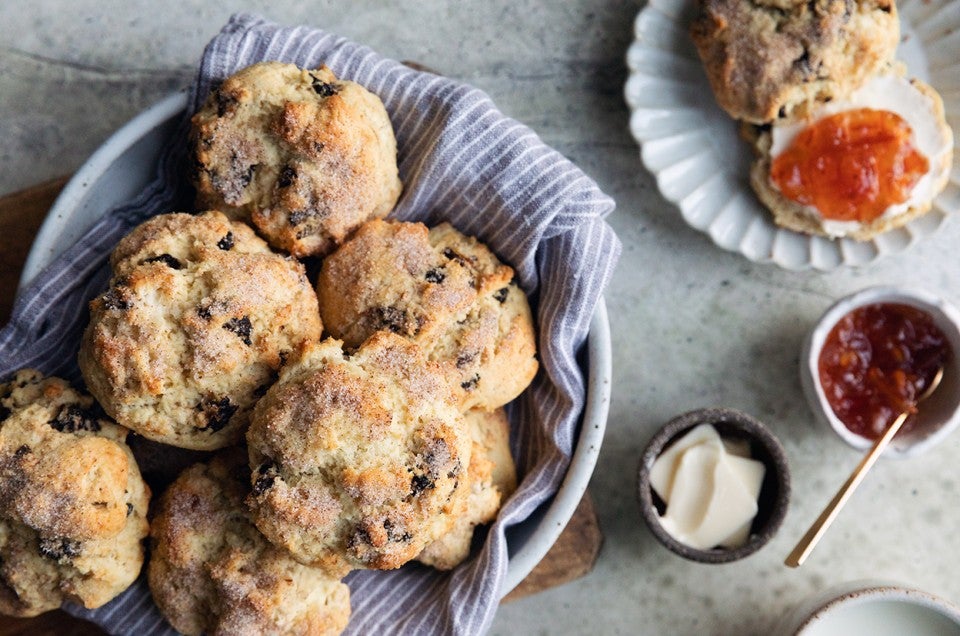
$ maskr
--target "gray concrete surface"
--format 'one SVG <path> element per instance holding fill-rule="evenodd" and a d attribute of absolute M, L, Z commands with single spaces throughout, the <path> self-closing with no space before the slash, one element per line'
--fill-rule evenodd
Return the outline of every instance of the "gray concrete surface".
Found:
<path fill-rule="evenodd" d="M 148 104 L 188 82 L 203 46 L 234 10 L 258 11 L 279 22 L 317 25 L 363 42 L 392 57 L 416 61 L 488 91 L 503 111 L 527 124 L 596 179 L 619 203 L 611 221 L 624 243 L 623 258 L 607 296 L 614 344 L 613 400 L 605 443 L 591 487 L 607 539 L 595 570 L 580 581 L 500 607 L 492 634 L 764 634 L 783 612 L 825 585 L 863 578 L 895 579 L 960 602 L 960 555 L 957 550 L 960 435 L 914 461 L 881 461 L 806 566 L 796 571 L 783 567 L 782 559 L 857 461 L 857 454 L 815 424 L 801 394 L 797 368 L 801 339 L 820 313 L 837 297 L 877 282 L 920 285 L 957 300 L 960 290 L 955 247 L 960 234 L 957 218 L 949 220 L 933 238 L 861 270 L 795 273 L 753 263 L 713 246 L 708 237 L 686 226 L 677 210 L 660 196 L 627 129 L 628 112 L 621 96 L 632 20 L 643 3 L 577 0 L 561 2 L 420 0 L 385 3 L 370 0 L 276 1 L 190 0 L 172 5 L 147 1 L 41 0 L 0 3 L 0 195 L 72 171 L 116 128 Z M 641 523 L 633 501 L 634 472 L 641 449 L 659 424 L 690 408 L 721 405 L 743 409 L 765 421 L 784 443 L 793 469 L 794 497 L 784 525 L 772 544 L 742 562 L 714 567 L 685 562 L 659 546 Z"/>

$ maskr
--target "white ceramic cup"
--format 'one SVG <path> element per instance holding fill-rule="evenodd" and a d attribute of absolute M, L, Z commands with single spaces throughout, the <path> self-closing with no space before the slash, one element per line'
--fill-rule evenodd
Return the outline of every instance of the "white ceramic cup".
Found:
<path fill-rule="evenodd" d="M 773 632 L 775 636 L 960 636 L 960 609 L 935 595 L 901 584 L 876 581 L 858 581 L 838 585 L 816 594 L 803 601 L 783 618 Z"/>

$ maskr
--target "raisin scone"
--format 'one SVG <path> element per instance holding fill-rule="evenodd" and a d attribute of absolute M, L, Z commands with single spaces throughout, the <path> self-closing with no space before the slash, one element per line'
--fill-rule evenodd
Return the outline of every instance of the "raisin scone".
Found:
<path fill-rule="evenodd" d="M 346 585 L 322 571 L 297 562 L 285 551 L 270 544 L 251 522 L 244 500 L 250 489 L 246 452 L 239 448 L 231 448 L 217 455 L 209 463 L 192 465 L 164 492 L 151 526 L 152 548 L 148 572 L 150 590 L 160 610 L 174 628 L 186 635 L 291 634 L 336 635 L 346 627 L 350 613 L 350 595 Z"/>
<path fill-rule="evenodd" d="M 33 616 L 60 606 L 66 600 L 92 608 L 102 606 L 126 589 L 137 578 L 144 560 L 142 541 L 149 531 L 146 519 L 150 493 L 125 442 L 127 430 L 96 414 L 93 399 L 71 388 L 64 380 L 23 369 L 10 382 L 0 385 L 0 613 L 15 616 Z"/>
<path fill-rule="evenodd" d="M 322 331 L 316 297 L 300 262 L 275 253 L 243 223 L 232 221 L 217 211 L 196 216 L 180 213 L 158 215 L 139 226 L 118 243 L 110 261 L 115 273 L 109 290 L 90 303 L 91 318 L 82 339 L 79 362 L 87 386 L 109 415 L 119 423 L 152 440 L 184 448 L 211 450 L 240 441 L 252 406 L 274 379 L 285 355 L 305 341 L 318 339 Z"/>
<path fill-rule="evenodd" d="M 869 0 L 853 2 L 846 0 L 698 0 L 698 9 L 690 31 L 719 105 L 734 118 L 756 124 L 766 123 L 777 117 L 801 115 L 813 103 L 821 103 L 847 94 L 892 61 L 899 41 L 899 22 L 894 0 Z"/>
<path fill-rule="evenodd" d="M 417 557 L 418 561 L 442 570 L 450 570 L 468 558 L 475 527 L 494 520 L 502 504 L 516 489 L 516 470 L 509 446 L 509 423 L 503 408 L 494 411 L 472 410 L 465 413 L 465 419 L 473 437 L 473 447 L 464 487 L 469 488 L 466 510 L 455 522 L 454 527 L 441 537 L 427 546 Z"/>
<path fill-rule="evenodd" d="M 464 235 L 445 223 L 431 229 L 420 223 L 392 222 L 377 219 L 364 224 L 345 244 L 324 260 L 317 286 L 322 318 L 329 334 L 344 341 L 347 347 L 357 347 L 378 330 L 386 330 L 416 341 L 431 358 L 455 368 L 465 410 L 476 407 L 492 410 L 514 399 L 530 384 L 538 368 L 533 320 L 527 297 L 515 282 L 513 270 L 476 239 Z"/>
<path fill-rule="evenodd" d="M 390 213 L 402 189 L 398 174 L 396 142 L 389 116 L 378 97 L 353 81 L 339 79 L 326 67 L 308 71 L 287 63 L 265 62 L 245 68 L 222 82 L 192 119 L 191 144 L 195 166 L 193 174 L 199 209 L 218 209 L 236 217 L 251 221 L 273 246 L 299 257 L 328 253 L 363 221 Z"/>
<path fill-rule="evenodd" d="M 466 507 L 467 488 L 460 487 L 470 463 L 472 437 L 451 394 L 450 379 L 441 365 L 426 361 L 418 347 L 402 337 L 382 331 L 350 355 L 343 353 L 340 341 L 329 339 L 306 346 L 299 357 L 284 366 L 279 380 L 256 406 L 247 435 L 250 464 L 253 470 L 250 503 L 256 525 L 273 543 L 288 550 L 301 562 L 321 567 L 336 577 L 356 568 L 394 569 L 417 556 L 425 546 L 447 532 Z"/>

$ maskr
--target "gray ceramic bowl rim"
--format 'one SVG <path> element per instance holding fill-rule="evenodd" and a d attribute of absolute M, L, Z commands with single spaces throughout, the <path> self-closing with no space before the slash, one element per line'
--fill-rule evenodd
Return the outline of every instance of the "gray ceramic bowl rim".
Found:
<path fill-rule="evenodd" d="M 648 443 L 641 455 L 638 467 L 636 493 L 641 515 L 656 539 L 669 550 L 687 559 L 705 563 L 718 564 L 739 560 L 752 554 L 765 545 L 776 533 L 783 521 L 789 504 L 791 486 L 788 460 L 781 444 L 765 425 L 755 418 L 739 410 L 719 407 L 713 407 L 689 411 L 674 418 L 658 430 Z M 654 462 L 669 443 L 681 434 L 697 425 L 705 423 L 725 425 L 738 429 L 748 435 L 760 445 L 769 456 L 770 462 L 765 462 L 768 472 L 772 470 L 776 491 L 767 522 L 756 532 L 752 532 L 747 543 L 735 549 L 720 549 L 700 550 L 683 544 L 670 535 L 659 522 L 659 514 L 654 503 L 648 474 Z"/>
<path fill-rule="evenodd" d="M 850 431 L 835 415 L 820 384 L 818 365 L 820 352 L 827 336 L 835 324 L 848 313 L 861 306 L 885 302 L 911 305 L 931 315 L 951 343 L 954 357 L 947 367 L 948 372 L 938 392 L 953 391 L 950 412 L 939 427 L 908 445 L 898 436 L 884 453 L 883 457 L 902 458 L 911 457 L 927 451 L 945 439 L 960 423 L 960 312 L 945 299 L 923 289 L 892 286 L 871 286 L 841 298 L 831 305 L 820 317 L 805 339 L 800 358 L 800 376 L 802 388 L 807 401 L 817 420 L 834 431 L 845 443 L 859 450 L 866 450 L 873 446 L 873 441 Z"/>
<path fill-rule="evenodd" d="M 790 624 L 776 631 L 779 636 L 802 636 L 804 631 L 830 615 L 834 611 L 853 603 L 869 602 L 875 600 L 895 600 L 909 603 L 931 609 L 955 622 L 960 629 L 960 608 L 946 600 L 931 593 L 909 586 L 893 582 L 879 581 L 857 581 L 838 585 L 818 594 L 804 602 L 793 611 L 800 613 Z"/>
<path fill-rule="evenodd" d="M 509 554 L 506 572 L 499 591 L 501 598 L 517 586 L 544 557 L 568 523 L 584 494 L 597 461 L 606 428 L 612 380 L 612 355 L 608 317 L 605 301 L 601 296 L 592 317 L 586 347 L 587 351 L 586 374 L 587 384 L 584 408 L 575 448 L 564 479 L 555 495 L 542 504 L 528 519 L 507 531 Z M 114 178 L 117 166 L 128 172 L 134 167 L 120 164 L 126 153 L 133 151 L 175 123 L 188 104 L 185 90 L 170 95 L 140 113 L 118 130 L 92 154 L 65 186 L 51 208 L 35 239 L 27 258 L 20 281 L 21 290 L 68 245 L 72 244 L 104 211 L 118 204 L 116 192 L 104 194 L 103 177 Z M 143 151 L 146 156 L 155 158 L 160 146 Z M 147 170 L 145 178 L 152 178 L 152 170 Z"/>

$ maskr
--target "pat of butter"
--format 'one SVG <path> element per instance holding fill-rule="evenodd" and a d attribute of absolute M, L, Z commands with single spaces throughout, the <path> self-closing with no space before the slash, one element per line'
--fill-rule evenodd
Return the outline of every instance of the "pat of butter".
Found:
<path fill-rule="evenodd" d="M 763 463 L 749 458 L 749 448 L 746 456 L 728 456 L 730 466 L 741 480 L 754 502 L 758 500 L 765 474 L 766 467 Z M 745 521 L 740 527 L 725 540 L 720 542 L 721 547 L 732 548 L 738 547 L 746 543 L 749 538 L 750 529 L 753 519 L 753 515 L 749 520 Z"/>
<path fill-rule="evenodd" d="M 717 546 L 736 547 L 747 541 L 751 524 L 757 512 L 757 502 L 765 471 L 764 464 L 749 458 L 749 445 L 724 442 L 711 425 L 702 425 L 695 428 L 658 457 L 651 469 L 651 484 L 668 506 L 661 522 L 664 529 L 682 543 L 698 549 L 709 549 Z"/>
<path fill-rule="evenodd" d="M 665 515 L 661 519 L 662 523 L 675 529 L 678 534 L 683 535 L 694 533 L 703 522 L 711 503 L 713 484 L 720 451 L 719 445 L 702 443 L 690 447 L 680 454 Z"/>
<path fill-rule="evenodd" d="M 677 465 L 678 459 L 685 450 L 700 444 L 721 445 L 721 439 L 715 428 L 709 424 L 697 425 L 657 457 L 650 471 L 650 483 L 654 490 L 661 499 L 666 502 L 670 501 Z"/>

